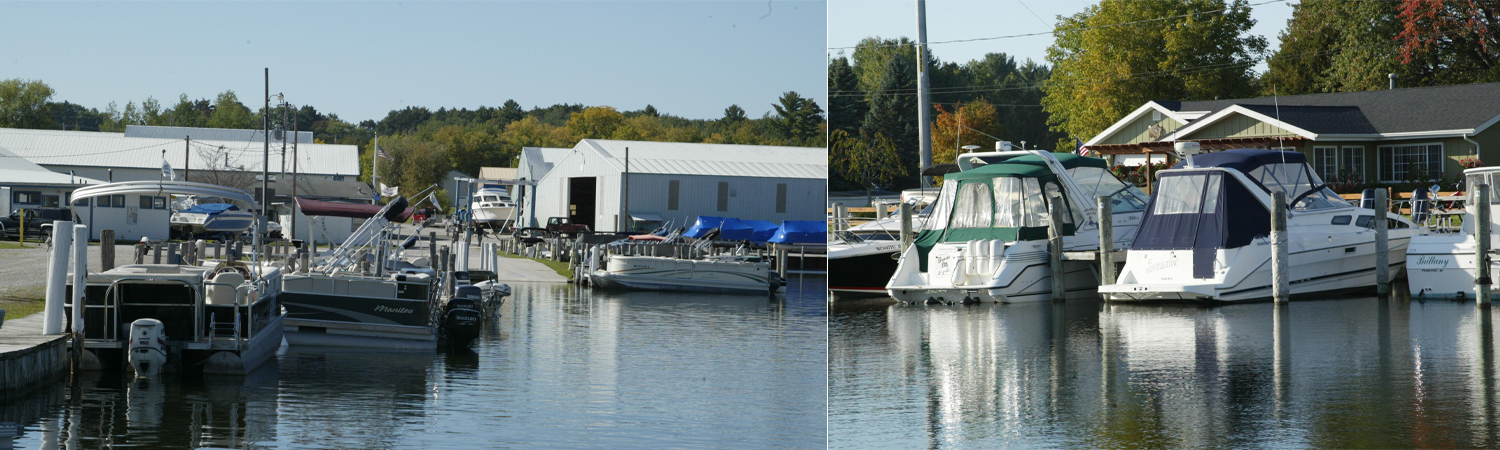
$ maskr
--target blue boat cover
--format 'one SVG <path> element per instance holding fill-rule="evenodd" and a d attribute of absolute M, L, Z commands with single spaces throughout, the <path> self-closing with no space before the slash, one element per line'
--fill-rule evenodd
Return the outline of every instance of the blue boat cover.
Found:
<path fill-rule="evenodd" d="M 1297 164 L 1306 162 L 1306 154 L 1295 151 L 1276 151 L 1264 149 L 1233 149 L 1217 152 L 1200 154 L 1192 156 L 1195 167 L 1222 167 L 1236 170 L 1247 174 L 1254 169 L 1267 164 L 1278 164 L 1283 162 Z M 1184 167 L 1184 162 L 1179 162 L 1172 169 L 1179 169 Z"/>
<path fill-rule="evenodd" d="M 785 221 L 776 232 L 774 236 L 770 238 L 768 242 L 783 244 L 810 244 L 827 242 L 827 223 L 823 221 Z"/>
<path fill-rule="evenodd" d="M 748 240 L 752 238 L 754 229 L 738 219 L 708 216 L 699 216 L 694 225 L 682 235 L 698 239 L 706 236 L 709 231 L 716 228 L 720 229 L 719 240 Z"/>
<path fill-rule="evenodd" d="M 763 243 L 775 235 L 780 226 L 772 222 L 760 220 L 743 220 L 741 221 L 753 229 L 753 235 L 751 239 L 754 242 Z"/>
<path fill-rule="evenodd" d="M 181 213 L 195 213 L 212 215 L 227 210 L 238 210 L 239 208 L 232 204 L 226 203 L 209 203 L 205 204 L 200 204 L 184 210 L 178 211 Z"/>

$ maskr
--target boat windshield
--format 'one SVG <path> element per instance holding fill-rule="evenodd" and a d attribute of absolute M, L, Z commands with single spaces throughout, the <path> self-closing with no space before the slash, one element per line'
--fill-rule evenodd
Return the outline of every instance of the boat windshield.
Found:
<path fill-rule="evenodd" d="M 1285 192 L 1288 200 L 1296 203 L 1290 205 L 1293 210 L 1313 210 L 1352 206 L 1325 186 L 1322 180 L 1304 163 L 1274 163 L 1257 167 L 1245 175 L 1273 192 Z"/>
<path fill-rule="evenodd" d="M 971 183 L 962 186 L 959 190 L 950 227 L 955 229 L 976 228 L 990 228 L 992 211 L 992 200 L 990 190 L 982 183 Z"/>
<path fill-rule="evenodd" d="M 993 180 L 995 204 L 993 227 L 1033 227 L 1046 226 L 1047 214 L 1040 187 L 1036 178 L 997 178 Z"/>
<path fill-rule="evenodd" d="M 1149 196 L 1134 186 L 1121 181 L 1105 168 L 1080 166 L 1067 171 L 1082 190 L 1086 198 L 1096 198 L 1100 196 L 1109 196 L 1112 201 L 1112 211 L 1116 213 L 1143 211 L 1146 206 Z"/>

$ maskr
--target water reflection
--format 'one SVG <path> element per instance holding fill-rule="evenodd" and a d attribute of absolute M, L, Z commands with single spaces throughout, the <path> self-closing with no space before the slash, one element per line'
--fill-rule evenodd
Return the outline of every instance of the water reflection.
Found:
<path fill-rule="evenodd" d="M 876 301 L 835 304 L 830 317 L 830 443 L 833 448 L 979 446 L 1126 448 L 1145 447 L 1485 447 L 1497 444 L 1494 339 L 1490 308 L 1467 303 L 1356 298 L 1276 305 L 1269 303 L 1227 306 L 1114 304 L 1095 301 L 959 307 L 902 306 Z"/>

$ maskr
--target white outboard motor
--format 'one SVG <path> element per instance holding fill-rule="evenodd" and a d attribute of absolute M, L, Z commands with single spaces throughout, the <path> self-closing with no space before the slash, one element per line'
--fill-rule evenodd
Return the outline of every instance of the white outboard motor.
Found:
<path fill-rule="evenodd" d="M 144 318 L 132 322 L 130 329 L 130 343 L 128 360 L 136 372 L 137 377 L 152 377 L 158 374 L 167 360 L 167 349 L 164 325 L 156 319 Z"/>

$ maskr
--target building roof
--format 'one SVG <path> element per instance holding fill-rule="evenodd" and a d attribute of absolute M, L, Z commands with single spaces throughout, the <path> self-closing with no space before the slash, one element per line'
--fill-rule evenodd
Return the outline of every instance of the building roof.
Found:
<path fill-rule="evenodd" d="M 515 179 L 517 176 L 517 168 L 511 167 L 481 167 L 478 178 L 489 180 L 504 180 Z"/>
<path fill-rule="evenodd" d="M 572 152 L 572 148 L 523 147 L 516 177 L 527 176 L 533 180 L 541 179 L 550 171 L 555 164 Z"/>
<path fill-rule="evenodd" d="M 647 173 L 716 176 L 826 179 L 827 175 L 827 152 L 826 148 L 691 143 L 655 142 L 584 139 L 574 149 L 594 152 L 623 172 L 625 165 L 625 152 L 630 149 L 630 173 Z"/>
<path fill-rule="evenodd" d="M 20 185 L 43 186 L 78 186 L 86 184 L 101 184 L 105 181 L 73 176 L 63 173 L 53 172 L 0 147 L 0 185 L 11 186 Z"/>
<path fill-rule="evenodd" d="M 1333 120 L 1332 128 L 1343 127 L 1356 120 L 1352 117 L 1356 115 L 1363 119 L 1375 133 L 1402 133 L 1443 130 L 1467 130 L 1480 131 L 1500 116 L 1500 82 L 1353 92 L 1325 93 L 1253 98 L 1203 101 L 1156 101 L 1161 105 L 1175 111 L 1218 111 L 1235 104 L 1263 111 L 1274 118 L 1275 106 L 1280 104 L 1282 121 L 1296 125 L 1303 125 L 1287 115 L 1289 107 L 1345 107 L 1342 118 Z M 1311 113 L 1299 119 L 1317 117 Z"/>
<path fill-rule="evenodd" d="M 341 199 L 356 200 L 370 202 L 374 194 L 369 185 L 358 181 L 351 180 L 338 181 L 317 177 L 297 176 L 297 196 L 312 199 Z M 269 184 L 277 197 L 286 197 L 292 190 L 292 178 L 289 173 L 286 177 L 277 177 Z"/>
<path fill-rule="evenodd" d="M 124 136 L 129 137 L 157 138 L 162 139 L 182 139 L 190 137 L 196 140 L 209 140 L 251 142 L 264 142 L 264 133 L 257 129 L 229 129 L 186 127 L 156 126 L 139 125 L 127 125 Z M 314 137 L 312 131 L 297 131 L 295 142 L 303 144 L 314 144 Z M 280 144 L 281 134 L 273 131 L 271 137 L 271 143 Z M 287 130 L 288 137 L 292 136 L 291 130 Z"/>
<path fill-rule="evenodd" d="M 162 160 L 162 151 L 166 149 L 167 161 L 179 170 L 184 155 L 184 139 L 129 137 L 121 133 L 44 130 L 31 130 L 0 128 L 0 148 L 40 165 L 63 166 L 160 169 Z M 321 175 L 359 175 L 358 148 L 352 145 L 320 144 L 297 144 L 302 154 L 298 167 L 298 172 Z M 193 138 L 193 152 L 188 157 L 190 169 L 199 170 L 208 168 L 201 154 L 205 152 L 218 152 L 221 147 L 232 165 L 244 167 L 248 171 L 260 171 L 264 148 L 262 142 L 202 140 Z M 273 146 L 271 161 L 272 168 L 280 172 L 279 146 Z M 287 160 L 289 170 L 292 161 Z"/>

